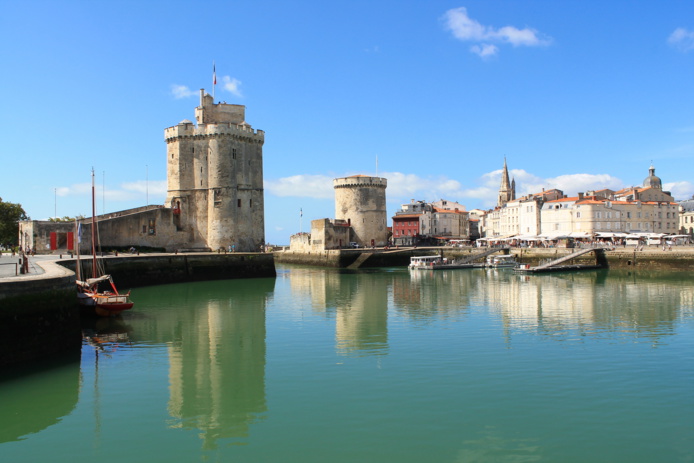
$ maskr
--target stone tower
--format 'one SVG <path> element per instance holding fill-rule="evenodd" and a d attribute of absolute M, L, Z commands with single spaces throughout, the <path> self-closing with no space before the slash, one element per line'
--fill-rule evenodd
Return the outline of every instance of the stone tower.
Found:
<path fill-rule="evenodd" d="M 386 197 L 385 191 L 387 186 L 387 180 L 383 178 L 358 175 L 334 180 L 335 200 L 335 219 L 347 221 L 351 226 L 354 234 L 354 241 L 363 246 L 383 246 L 387 244 L 388 234 L 387 226 Z"/>
<path fill-rule="evenodd" d="M 501 183 L 498 196 L 498 201 L 497 206 L 502 207 L 510 201 L 515 200 L 515 179 L 509 182 L 509 176 L 507 167 L 506 158 L 504 158 L 504 167 L 503 167 Z"/>
<path fill-rule="evenodd" d="M 173 218 L 177 233 L 184 233 L 188 235 L 184 241 L 192 247 L 208 247 L 213 250 L 234 246 L 236 251 L 258 251 L 264 243 L 264 202 L 262 149 L 264 142 L 264 132 L 260 130 L 255 131 L 245 121 L 245 106 L 222 103 L 215 104 L 212 97 L 200 90 L 200 105 L 195 111 L 197 125 L 186 119 L 177 125 L 166 129 L 168 194 L 165 204 L 173 209 Z"/>

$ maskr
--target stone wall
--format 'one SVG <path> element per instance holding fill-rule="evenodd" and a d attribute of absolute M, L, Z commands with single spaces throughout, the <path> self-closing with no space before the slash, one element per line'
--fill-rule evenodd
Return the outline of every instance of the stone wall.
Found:
<path fill-rule="evenodd" d="M 371 254 L 359 267 L 403 267 L 409 264 L 411 256 L 442 255 L 450 259 L 459 259 L 482 253 L 487 248 L 468 248 L 428 247 L 385 251 L 361 250 L 344 250 L 300 252 L 284 251 L 275 253 L 275 262 L 330 267 L 346 267 L 355 262 L 361 254 Z M 657 270 L 694 271 L 694 247 L 683 247 L 678 250 L 673 247 L 673 251 L 661 251 L 654 248 L 644 251 L 636 252 L 632 249 L 607 251 L 606 256 L 609 268 L 627 268 L 642 271 Z M 570 254 L 575 250 L 563 248 L 544 248 L 542 249 L 511 249 L 510 253 L 516 255 L 520 262 L 535 265 Z M 595 264 L 595 254 L 589 253 L 574 260 L 571 264 Z"/>
<path fill-rule="evenodd" d="M 141 286 L 196 281 L 245 278 L 276 277 L 273 254 L 269 253 L 192 253 L 191 254 L 157 255 L 123 256 L 119 257 L 111 256 L 100 258 L 103 263 L 105 273 L 112 275 L 120 291 Z M 75 271 L 75 260 L 61 261 L 68 269 Z M 87 264 L 83 261 L 83 268 Z"/>
<path fill-rule="evenodd" d="M 43 264 L 47 272 L 39 276 L 27 276 L 0 280 L 0 367 L 8 365 L 49 358 L 64 353 L 79 351 L 81 344 L 81 335 L 79 313 L 76 303 L 74 274 L 54 263 Z"/>

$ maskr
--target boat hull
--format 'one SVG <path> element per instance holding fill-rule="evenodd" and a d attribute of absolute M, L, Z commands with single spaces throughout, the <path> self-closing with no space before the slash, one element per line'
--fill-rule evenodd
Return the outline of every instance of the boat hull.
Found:
<path fill-rule="evenodd" d="M 98 293 L 80 292 L 78 295 L 78 301 L 83 315 L 94 315 L 102 317 L 109 317 L 116 316 L 127 310 L 131 309 L 135 304 L 129 300 L 129 294 L 108 294 Z"/>

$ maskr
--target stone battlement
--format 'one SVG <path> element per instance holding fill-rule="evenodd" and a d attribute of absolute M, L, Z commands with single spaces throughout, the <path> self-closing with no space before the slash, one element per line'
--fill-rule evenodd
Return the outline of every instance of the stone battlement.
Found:
<path fill-rule="evenodd" d="M 207 137 L 223 135 L 234 136 L 239 136 L 247 138 L 253 138 L 260 142 L 264 141 L 264 131 L 260 130 L 254 130 L 250 125 L 246 124 L 220 123 L 195 125 L 191 122 L 181 122 L 178 125 L 165 129 L 165 140 L 168 143 L 177 138 L 198 137 Z"/>
<path fill-rule="evenodd" d="M 387 188 L 387 178 L 360 176 L 350 176 L 352 177 L 340 178 L 334 179 L 334 188 L 364 187 L 366 186 L 368 187 Z"/>

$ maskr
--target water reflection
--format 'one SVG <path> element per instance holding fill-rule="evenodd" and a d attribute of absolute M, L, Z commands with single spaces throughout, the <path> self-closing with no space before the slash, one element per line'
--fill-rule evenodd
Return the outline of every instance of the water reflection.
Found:
<path fill-rule="evenodd" d="M 171 428 L 198 429 L 205 449 L 215 449 L 218 439 L 247 437 L 250 424 L 259 419 L 266 410 L 265 385 L 265 312 L 267 300 L 274 287 L 274 280 L 259 279 L 242 282 L 206 283 L 172 286 L 164 301 L 158 301 L 163 310 L 153 311 L 152 335 L 167 344 L 169 363 L 169 393 L 168 412 L 173 419 L 169 424 Z M 174 314 L 166 310 L 166 306 L 178 308 Z"/>
<path fill-rule="evenodd" d="M 416 324 L 427 325 L 444 319 L 464 319 L 476 307 L 487 309 L 502 321 L 503 335 L 508 337 L 515 331 L 530 331 L 559 340 L 581 336 L 617 337 L 629 336 L 654 342 L 670 334 L 676 321 L 683 311 L 692 312 L 694 289 L 678 275 L 669 278 L 666 274 L 647 275 L 611 270 L 535 275 L 518 275 L 507 269 L 482 269 L 439 271 L 374 271 L 350 273 L 320 269 L 292 268 L 289 277 L 292 292 L 299 297 L 309 297 L 314 311 L 324 311 L 328 316 L 335 313 L 336 349 L 339 354 L 358 353 L 369 355 L 386 353 L 388 349 L 388 304 L 396 315 Z"/>
<path fill-rule="evenodd" d="M 302 268 L 294 268 L 289 274 L 289 282 L 292 293 L 300 298 L 309 298 L 313 310 L 335 318 L 335 330 L 336 350 L 339 355 L 387 355 L 388 339 L 388 279 L 383 277 L 382 272 L 350 272 L 333 270 Z"/>
<path fill-rule="evenodd" d="M 516 329 L 531 330 L 562 340 L 561 334 L 571 331 L 573 335 L 587 336 L 624 335 L 641 339 L 653 340 L 671 334 L 684 301 L 692 298 L 692 288 L 681 279 L 657 278 L 647 278 L 624 272 L 609 271 L 609 285 L 606 283 L 608 271 L 563 273 L 538 276 L 516 276 L 508 279 L 504 286 L 491 286 L 483 294 L 491 310 L 497 311 L 507 327 Z"/>

